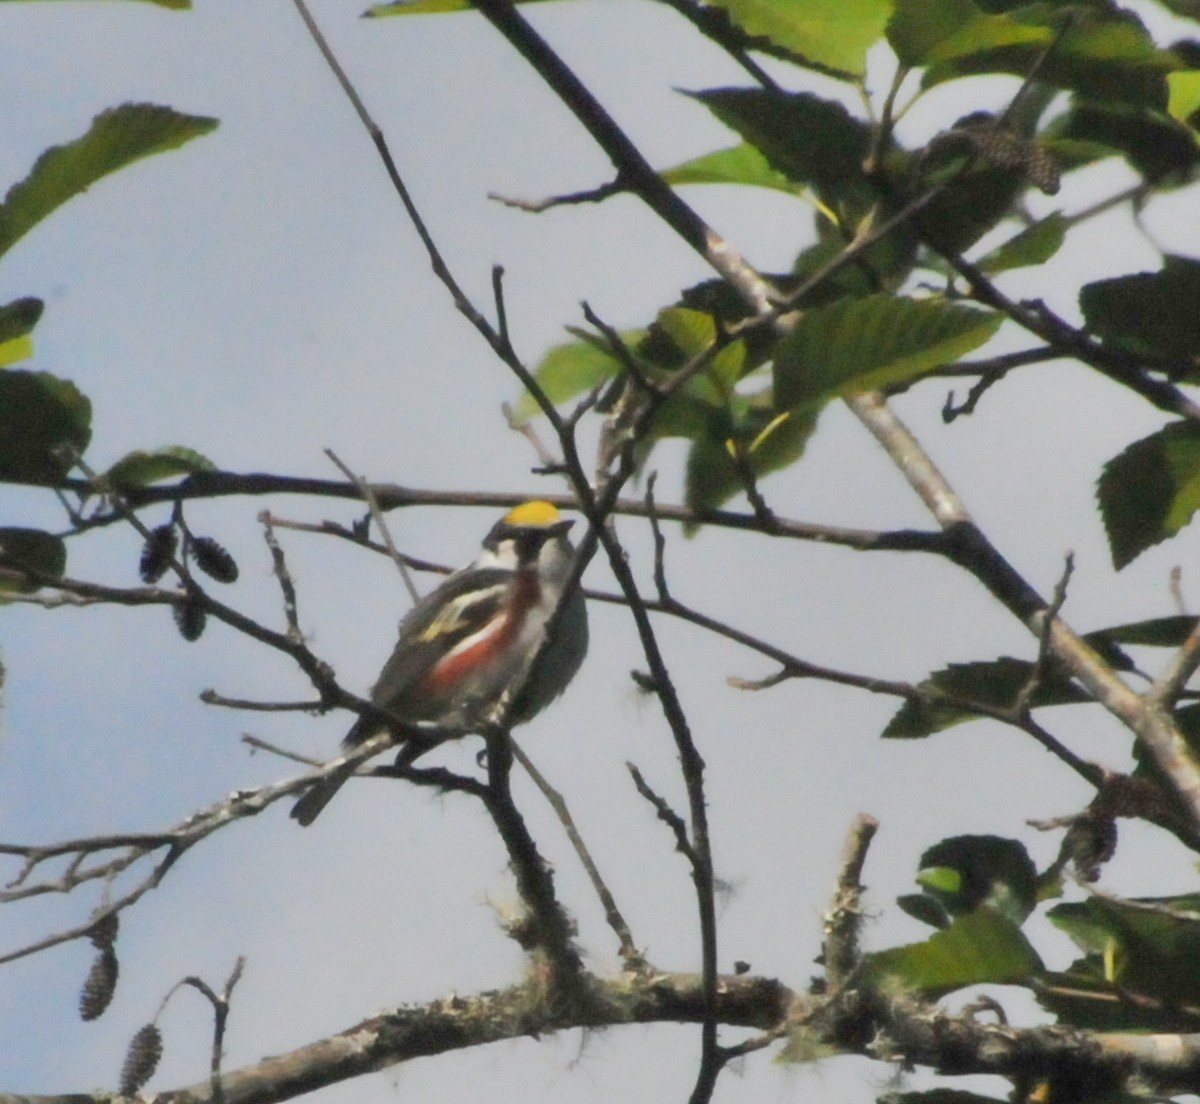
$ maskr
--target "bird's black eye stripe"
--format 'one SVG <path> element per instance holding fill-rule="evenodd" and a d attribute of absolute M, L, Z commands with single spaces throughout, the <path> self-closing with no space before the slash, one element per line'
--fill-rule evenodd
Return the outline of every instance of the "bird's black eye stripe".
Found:
<path fill-rule="evenodd" d="M 570 520 L 564 520 L 545 527 L 520 526 L 501 520 L 494 525 L 485 541 L 485 546 L 494 551 L 504 540 L 512 540 L 522 551 L 533 552 L 550 538 L 565 533 L 574 522 Z"/>

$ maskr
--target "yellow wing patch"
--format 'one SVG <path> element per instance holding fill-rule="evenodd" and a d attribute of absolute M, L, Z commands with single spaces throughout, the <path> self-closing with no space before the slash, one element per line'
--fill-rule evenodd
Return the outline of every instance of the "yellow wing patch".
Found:
<path fill-rule="evenodd" d="M 495 614 L 495 598 L 506 590 L 505 585 L 473 591 L 458 596 L 445 604 L 417 638 L 423 644 L 451 635 L 459 634 L 464 628 L 471 632 L 483 625 Z"/>

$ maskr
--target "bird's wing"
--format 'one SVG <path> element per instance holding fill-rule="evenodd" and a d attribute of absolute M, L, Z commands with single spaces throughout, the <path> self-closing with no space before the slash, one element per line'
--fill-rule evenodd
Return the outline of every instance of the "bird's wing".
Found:
<path fill-rule="evenodd" d="M 384 709 L 394 709 L 436 662 L 460 641 L 478 631 L 499 613 L 513 579 L 512 571 L 496 568 L 477 568 L 451 575 L 442 585 L 418 602 L 401 623 L 398 642 L 372 690 L 372 702 Z M 359 743 L 380 726 L 360 723 L 352 729 L 345 742 L 350 744 Z"/>

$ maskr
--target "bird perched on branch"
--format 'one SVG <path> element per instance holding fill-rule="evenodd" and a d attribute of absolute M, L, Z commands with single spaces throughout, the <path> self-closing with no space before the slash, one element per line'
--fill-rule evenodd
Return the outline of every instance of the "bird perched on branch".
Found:
<path fill-rule="evenodd" d="M 574 549 L 566 534 L 571 525 L 550 502 L 529 501 L 513 509 L 492 527 L 475 562 L 453 574 L 415 605 L 399 626 L 399 639 L 372 692 L 371 703 L 401 723 L 438 725 L 463 736 L 503 717 L 510 726 L 527 722 L 560 694 L 578 671 L 589 645 L 586 604 L 579 586 L 563 597 L 574 559 Z M 349 765 L 314 784 L 295 805 L 290 815 L 304 825 L 310 824 L 356 768 Z M 343 747 L 352 748 L 389 728 L 378 716 L 361 716 L 343 740 Z M 412 740 L 413 758 L 440 740 L 434 731 L 428 743 Z M 548 627 L 553 637 L 542 646 Z M 397 732 L 397 743 L 407 739 Z"/>

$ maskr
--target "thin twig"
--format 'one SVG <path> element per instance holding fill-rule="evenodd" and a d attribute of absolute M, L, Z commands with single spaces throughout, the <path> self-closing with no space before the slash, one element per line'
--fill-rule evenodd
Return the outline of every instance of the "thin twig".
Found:
<path fill-rule="evenodd" d="M 1051 630 L 1065 603 L 1069 582 L 1074 570 L 1074 555 L 1069 551 L 1065 558 L 1063 573 L 1056 585 L 1044 618 L 1039 638 L 1038 654 L 1032 672 L 1018 693 L 1013 709 L 1019 717 L 1029 718 L 1031 705 L 1044 680 L 1048 665 L 1053 662 Z"/>
<path fill-rule="evenodd" d="M 507 207 L 531 213 L 541 213 L 559 206 L 576 205 L 601 202 L 626 191 L 626 187 L 617 180 L 592 188 L 572 193 L 550 196 L 537 200 L 524 199 L 507 196 L 492 191 L 487 194 L 488 199 L 498 202 Z"/>
<path fill-rule="evenodd" d="M 397 549 L 370 484 L 362 477 L 352 472 L 343 462 L 332 449 L 327 448 L 323 451 L 329 458 L 359 489 L 366 503 L 372 519 L 379 530 L 385 546 L 391 559 L 398 569 L 410 598 L 415 603 L 419 601 L 420 595 L 416 587 L 404 558 Z"/>
<path fill-rule="evenodd" d="M 565 831 L 604 909 L 606 920 L 618 939 L 621 956 L 627 969 L 640 969 L 645 967 L 645 958 L 637 948 L 628 924 L 594 861 L 561 793 L 553 787 L 515 740 L 510 737 L 510 745 L 514 756 L 553 809 Z"/>
<path fill-rule="evenodd" d="M 681 816 L 672 809 L 668 802 L 650 787 L 637 767 L 632 762 L 627 762 L 626 767 L 630 774 L 637 791 L 655 810 L 657 816 L 671 831 L 674 837 L 677 850 L 686 858 L 694 870 L 696 865 L 696 855 L 689 836 L 686 824 Z"/>
<path fill-rule="evenodd" d="M 1169 709 L 1173 706 L 1189 680 L 1200 666 L 1200 620 L 1198 620 L 1187 639 L 1175 653 L 1145 695 L 1147 700 L 1156 708 Z"/>
<path fill-rule="evenodd" d="M 297 643 L 304 639 L 298 621 L 297 593 L 281 546 L 276 538 L 270 513 L 262 510 L 257 517 L 263 527 L 264 539 L 272 559 L 273 569 L 283 595 L 285 619 L 288 627 L 288 637 Z"/>
<path fill-rule="evenodd" d="M 201 702 L 219 707 L 256 712 L 304 712 L 312 714 L 320 713 L 324 708 L 323 702 L 316 700 L 311 700 L 292 702 L 272 702 L 228 697 L 219 693 L 215 689 L 207 688 L 198 695 Z"/>

